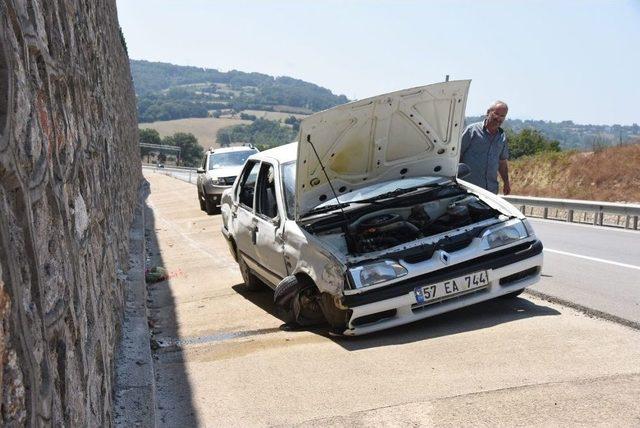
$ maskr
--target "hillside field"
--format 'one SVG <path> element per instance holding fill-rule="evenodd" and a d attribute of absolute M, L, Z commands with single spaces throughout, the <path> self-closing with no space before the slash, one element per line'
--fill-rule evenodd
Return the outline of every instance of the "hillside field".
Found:
<path fill-rule="evenodd" d="M 308 115 L 304 114 L 294 113 L 290 113 L 270 111 L 252 110 L 245 110 L 240 113 L 250 114 L 248 115 L 254 115 L 258 118 L 275 121 L 283 121 L 291 116 L 293 116 L 300 120 L 308 116 Z"/>
<path fill-rule="evenodd" d="M 251 121 L 227 118 L 189 118 L 187 119 L 182 119 L 166 121 L 160 121 L 149 123 L 141 123 L 138 125 L 140 129 L 149 128 L 157 130 L 161 137 L 172 135 L 178 132 L 191 133 L 197 138 L 199 143 L 205 150 L 211 147 L 218 147 L 216 140 L 216 134 L 218 130 L 223 128 L 241 124 L 250 124 Z"/>
<path fill-rule="evenodd" d="M 509 163 L 511 187 L 513 195 L 532 196 L 617 202 L 640 203 L 640 143 L 626 146 L 612 147 L 594 152 L 577 152 L 541 153 L 537 155 L 520 158 Z"/>

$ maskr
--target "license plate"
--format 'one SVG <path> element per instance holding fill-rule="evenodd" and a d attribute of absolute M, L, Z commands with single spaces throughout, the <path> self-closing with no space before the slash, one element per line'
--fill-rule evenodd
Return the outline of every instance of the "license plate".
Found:
<path fill-rule="evenodd" d="M 476 289 L 484 287 L 489 284 L 487 271 L 480 271 L 452 279 L 424 286 L 420 286 L 415 288 L 416 301 L 420 304 L 429 303 L 436 300 L 441 300 Z"/>

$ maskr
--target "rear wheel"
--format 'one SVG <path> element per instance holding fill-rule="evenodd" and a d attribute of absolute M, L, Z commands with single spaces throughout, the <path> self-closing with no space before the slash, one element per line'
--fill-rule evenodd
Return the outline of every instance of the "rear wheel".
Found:
<path fill-rule="evenodd" d="M 240 271 L 247 290 L 253 291 L 257 291 L 262 290 L 263 286 L 259 279 L 254 275 L 251 272 L 242 255 L 238 253 L 237 255 L 237 259 Z"/>

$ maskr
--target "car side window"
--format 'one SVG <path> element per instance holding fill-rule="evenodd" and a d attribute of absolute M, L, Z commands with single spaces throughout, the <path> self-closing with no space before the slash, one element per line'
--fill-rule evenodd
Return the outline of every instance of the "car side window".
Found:
<path fill-rule="evenodd" d="M 256 213 L 273 220 L 278 216 L 278 208 L 276 196 L 275 179 L 275 170 L 273 165 L 263 162 L 261 167 L 257 185 Z"/>
<path fill-rule="evenodd" d="M 260 167 L 260 162 L 248 163 L 242 173 L 241 180 L 238 187 L 238 194 L 237 196 L 240 204 L 244 205 L 251 210 L 253 209 L 253 201 L 254 191 Z"/>

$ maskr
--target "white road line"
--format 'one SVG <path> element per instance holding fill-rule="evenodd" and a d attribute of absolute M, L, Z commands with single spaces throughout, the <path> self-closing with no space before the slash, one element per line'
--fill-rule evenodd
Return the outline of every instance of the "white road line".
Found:
<path fill-rule="evenodd" d="M 581 255 L 562 251 L 545 248 L 544 251 L 546 252 L 555 253 L 568 256 L 604 263 L 622 267 L 633 269 L 640 270 L 640 266 L 633 265 L 622 263 L 612 261 L 598 258 Z"/>

